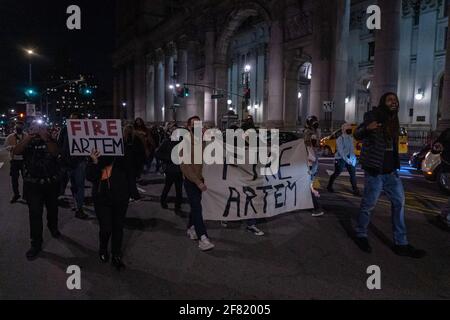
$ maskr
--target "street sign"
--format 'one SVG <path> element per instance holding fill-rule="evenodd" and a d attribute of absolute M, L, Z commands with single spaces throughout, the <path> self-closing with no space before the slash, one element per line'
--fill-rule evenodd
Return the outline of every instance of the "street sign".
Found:
<path fill-rule="evenodd" d="M 27 116 L 34 117 L 36 116 L 36 111 L 35 104 L 27 104 L 26 107 L 26 112 Z"/>
<path fill-rule="evenodd" d="M 323 110 L 326 112 L 333 112 L 335 109 L 335 105 L 334 101 L 324 101 L 323 104 Z"/>
<path fill-rule="evenodd" d="M 213 95 L 212 94 L 211 99 L 215 100 L 213 99 L 221 99 L 225 98 L 225 95 L 223 94 L 215 94 L 217 95 Z"/>

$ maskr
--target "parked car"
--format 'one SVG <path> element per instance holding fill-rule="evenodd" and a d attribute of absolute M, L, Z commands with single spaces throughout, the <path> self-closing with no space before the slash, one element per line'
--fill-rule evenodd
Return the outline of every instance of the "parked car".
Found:
<path fill-rule="evenodd" d="M 343 130 L 339 129 L 321 140 L 320 145 L 323 151 L 323 156 L 333 156 L 336 152 L 336 140 L 342 135 L 342 131 Z M 400 128 L 399 149 L 399 154 L 408 154 L 408 138 L 406 128 Z M 359 156 L 362 150 L 362 142 L 355 139 L 354 141 L 355 153 L 356 156 Z M 353 134 L 356 130 L 359 125 L 352 124 Z"/>
<path fill-rule="evenodd" d="M 450 174 L 442 172 L 442 168 L 441 153 L 437 152 L 432 149 L 426 154 L 425 158 L 422 163 L 422 171 L 425 178 L 429 181 L 435 181 L 439 184 L 440 189 L 446 193 L 450 194 Z"/>
<path fill-rule="evenodd" d="M 417 170 L 422 170 L 422 163 L 424 160 L 426 156 L 431 149 L 431 145 L 429 144 L 424 147 L 418 152 L 412 153 L 414 154 L 410 157 L 409 162 L 410 167 L 411 167 Z"/>

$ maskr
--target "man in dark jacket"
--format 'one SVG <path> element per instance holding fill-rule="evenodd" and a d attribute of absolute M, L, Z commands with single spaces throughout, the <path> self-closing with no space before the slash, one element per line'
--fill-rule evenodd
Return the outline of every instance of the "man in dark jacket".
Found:
<path fill-rule="evenodd" d="M 439 137 L 434 144 L 434 149 L 441 152 L 442 172 L 446 174 L 450 174 L 450 128 L 444 131 Z M 441 213 L 441 217 L 446 224 L 450 227 L 450 197 L 447 205 L 443 208 Z"/>
<path fill-rule="evenodd" d="M 175 184 L 176 195 L 175 210 L 177 211 L 181 210 L 182 198 L 182 191 L 183 177 L 180 166 L 173 163 L 171 156 L 173 148 L 180 142 L 178 141 L 172 141 L 170 137 L 173 131 L 177 128 L 176 124 L 172 124 L 168 127 L 167 132 L 168 138 L 162 142 L 161 146 L 157 149 L 156 154 L 157 159 L 163 162 L 165 177 L 165 185 L 160 199 L 162 208 L 166 209 L 168 208 L 167 201 L 167 197 L 173 184 Z"/>
<path fill-rule="evenodd" d="M 57 158 L 58 154 L 57 144 L 52 138 L 47 130 L 46 126 L 42 122 L 34 121 L 30 128 L 29 135 L 20 142 L 15 148 L 13 152 L 14 155 L 23 155 L 24 163 L 24 189 L 26 193 L 26 199 L 29 209 L 31 247 L 25 255 L 30 261 L 37 257 L 42 248 L 43 236 L 43 223 L 42 219 L 44 204 L 47 211 L 47 225 L 53 237 L 57 238 L 61 235 L 58 229 L 58 205 L 57 201 L 59 188 L 59 171 Z"/>
<path fill-rule="evenodd" d="M 398 173 L 400 165 L 398 145 L 399 139 L 399 121 L 398 117 L 399 101 L 396 93 L 387 93 L 382 96 L 378 107 L 364 115 L 364 123 L 359 126 L 354 135 L 357 140 L 362 140 L 363 144 L 360 161 L 365 173 L 365 188 L 358 219 L 356 231 L 356 244 L 364 251 L 370 253 L 372 249 L 368 241 L 367 233 L 372 211 L 375 207 L 382 190 L 391 201 L 391 210 L 394 235 L 394 251 L 397 255 L 417 258 L 421 258 L 425 255 L 424 251 L 416 249 L 408 244 L 404 213 L 405 196 L 402 183 Z"/>

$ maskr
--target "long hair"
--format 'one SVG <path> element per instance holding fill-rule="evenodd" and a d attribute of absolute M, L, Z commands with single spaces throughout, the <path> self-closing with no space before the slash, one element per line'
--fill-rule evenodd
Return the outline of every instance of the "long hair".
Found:
<path fill-rule="evenodd" d="M 378 119 L 383 125 L 383 130 L 384 136 L 386 141 L 393 139 L 393 140 L 397 141 L 399 136 L 400 125 L 398 116 L 398 112 L 392 113 L 389 108 L 386 104 L 387 97 L 391 95 L 395 96 L 398 102 L 399 100 L 397 94 L 392 92 L 386 92 L 380 99 L 378 107 Z"/>

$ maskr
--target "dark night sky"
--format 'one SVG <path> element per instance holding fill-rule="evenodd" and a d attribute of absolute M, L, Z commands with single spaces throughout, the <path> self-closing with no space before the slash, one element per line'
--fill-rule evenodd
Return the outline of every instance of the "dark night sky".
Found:
<path fill-rule="evenodd" d="M 100 87 L 98 94 L 100 99 L 111 99 L 112 85 L 112 65 L 111 58 L 114 47 L 115 28 L 114 23 L 115 17 L 113 0 L 5 0 L 0 0 L 0 112 L 11 106 L 18 100 L 23 100 L 22 88 L 28 84 L 28 59 L 22 48 L 33 47 L 40 55 L 33 58 L 33 81 L 36 83 L 48 80 L 48 76 L 55 70 L 61 70 L 70 65 L 72 70 L 78 73 L 87 73 L 92 74 L 98 79 Z M 67 30 L 66 21 L 69 16 L 66 12 L 67 7 L 73 4 L 80 6 L 81 10 L 82 30 Z"/>

